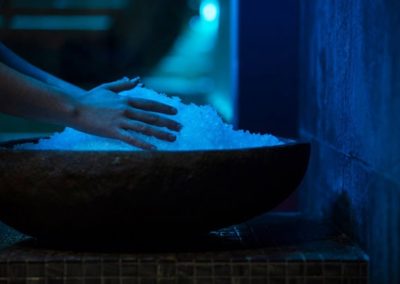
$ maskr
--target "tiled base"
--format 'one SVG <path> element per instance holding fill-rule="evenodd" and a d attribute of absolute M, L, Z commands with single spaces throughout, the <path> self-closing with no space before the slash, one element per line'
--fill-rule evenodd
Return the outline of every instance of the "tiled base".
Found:
<path fill-rule="evenodd" d="M 233 283 L 237 284 L 298 283 L 367 283 L 368 273 L 368 260 L 364 253 L 344 236 L 337 234 L 321 225 L 280 216 L 258 218 L 252 222 L 213 233 L 214 238 L 207 239 L 201 244 L 197 242 L 190 247 L 180 248 L 179 252 L 149 253 L 139 252 L 116 253 L 76 252 L 39 248 L 32 244 L 21 244 L 12 246 L 0 253 L 0 284 L 25 283 L 23 284 L 38 283 L 49 284 L 53 283 L 68 284 L 72 283 L 127 284 L 166 284 L 189 283 L 206 284 Z M 299 231 L 308 230 L 304 234 Z M 274 242 L 272 235 L 276 237 Z"/>
<path fill-rule="evenodd" d="M 136 260 L 123 257 L 113 262 L 105 260 L 73 262 L 44 262 L 10 263 L 1 267 L 2 275 L 0 283 L 106 283 L 155 283 L 165 284 L 170 283 L 248 283 L 327 283 L 367 283 L 366 274 L 366 265 L 358 263 L 348 263 L 328 262 L 324 263 L 290 262 L 213 262 L 183 262 L 171 260 L 145 261 L 141 259 Z"/>

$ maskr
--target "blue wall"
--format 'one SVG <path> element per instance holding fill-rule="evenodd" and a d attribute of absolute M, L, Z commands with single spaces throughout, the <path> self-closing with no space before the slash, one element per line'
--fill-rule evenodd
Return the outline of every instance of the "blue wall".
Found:
<path fill-rule="evenodd" d="M 301 100 L 300 127 L 301 135 L 313 141 L 313 155 L 302 197 L 302 206 L 308 214 L 321 218 L 332 218 L 345 230 L 359 241 L 371 258 L 371 275 L 372 283 L 400 283 L 400 176 L 400 0 L 373 0 L 329 1 L 308 0 L 301 2 Z"/>
<path fill-rule="evenodd" d="M 299 36 L 298 29 L 299 7 L 299 0 L 257 1 L 239 0 L 239 77 L 237 114 L 239 128 L 260 132 L 270 132 L 282 136 L 288 136 L 292 137 L 297 135 L 298 91 L 298 42 Z"/>

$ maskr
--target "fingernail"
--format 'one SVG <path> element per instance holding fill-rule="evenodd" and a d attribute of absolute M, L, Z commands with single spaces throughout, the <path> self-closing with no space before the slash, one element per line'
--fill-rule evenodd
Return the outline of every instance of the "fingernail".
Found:
<path fill-rule="evenodd" d="M 129 80 L 132 82 L 136 82 L 140 80 L 140 78 L 138 77 L 136 77 Z"/>
<path fill-rule="evenodd" d="M 176 136 L 171 134 L 169 136 L 168 134 L 168 139 L 172 141 L 175 141 L 176 140 Z"/>
<path fill-rule="evenodd" d="M 183 125 L 178 123 L 177 123 L 175 127 L 178 131 L 182 129 Z"/>
<path fill-rule="evenodd" d="M 149 150 L 153 150 L 151 151 L 157 150 L 157 147 L 153 145 L 150 145 L 149 148 Z"/>
<path fill-rule="evenodd" d="M 128 81 L 129 80 L 128 77 L 124 76 L 126 77 L 124 77 L 120 80 L 124 81 Z"/>

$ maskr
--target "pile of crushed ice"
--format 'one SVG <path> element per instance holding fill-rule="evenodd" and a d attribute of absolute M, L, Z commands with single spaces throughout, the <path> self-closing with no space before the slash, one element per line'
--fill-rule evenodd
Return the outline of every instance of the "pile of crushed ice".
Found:
<path fill-rule="evenodd" d="M 156 146 L 158 150 L 165 150 L 169 151 L 180 150 L 234 149 L 268 146 L 283 144 L 279 139 L 271 135 L 252 134 L 247 131 L 233 129 L 232 125 L 226 124 L 211 106 L 200 106 L 193 104 L 183 104 L 178 97 L 170 97 L 142 87 L 137 87 L 132 90 L 120 93 L 120 95 L 125 96 L 139 97 L 158 101 L 173 106 L 178 109 L 178 114 L 170 117 L 184 126 L 178 134 L 175 142 L 168 142 L 159 140 L 156 138 L 134 133 L 139 138 Z M 140 149 L 117 140 L 90 135 L 67 127 L 63 132 L 54 134 L 50 139 L 41 139 L 38 144 L 26 144 L 18 145 L 15 149 L 46 150 L 57 150 L 94 151 L 110 150 L 117 151 L 136 150 Z"/>

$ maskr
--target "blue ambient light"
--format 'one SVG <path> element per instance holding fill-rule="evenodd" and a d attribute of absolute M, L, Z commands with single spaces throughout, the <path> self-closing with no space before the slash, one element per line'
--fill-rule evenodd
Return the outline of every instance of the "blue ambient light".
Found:
<path fill-rule="evenodd" d="M 209 22 L 212 22 L 216 20 L 219 14 L 219 10 L 218 3 L 215 1 L 209 1 L 205 0 L 207 1 L 203 1 L 200 7 L 200 13 L 203 19 Z"/>

